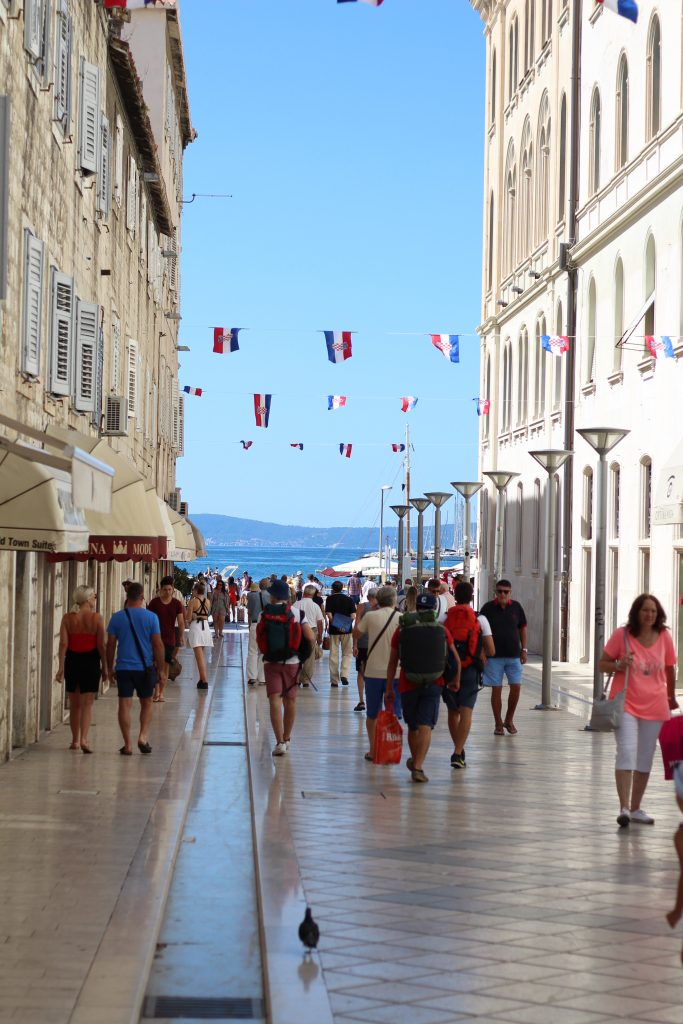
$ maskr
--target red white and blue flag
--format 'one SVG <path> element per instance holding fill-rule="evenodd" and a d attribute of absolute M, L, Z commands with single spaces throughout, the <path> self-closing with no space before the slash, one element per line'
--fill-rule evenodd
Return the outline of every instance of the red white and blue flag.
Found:
<path fill-rule="evenodd" d="M 645 344 L 654 359 L 663 358 L 675 358 L 675 354 L 671 337 L 667 336 L 645 336 Z"/>
<path fill-rule="evenodd" d="M 418 398 L 411 396 L 403 396 L 401 399 L 401 411 L 406 412 L 412 411 L 415 407 L 418 401 Z"/>
<path fill-rule="evenodd" d="M 254 442 L 250 440 L 241 440 L 240 442 L 244 450 L 248 450 L 253 444 Z"/>
<path fill-rule="evenodd" d="M 233 328 L 229 329 L 220 327 L 214 328 L 214 339 L 213 352 L 218 354 L 231 353 L 239 350 L 238 338 L 238 334 L 241 328 Z"/>
<path fill-rule="evenodd" d="M 550 353 L 555 356 L 562 356 L 569 348 L 569 340 L 568 336 L 555 336 L 543 335 L 541 338 L 542 349 Z"/>
<path fill-rule="evenodd" d="M 488 399 L 477 398 L 475 400 L 477 404 L 477 416 L 488 415 L 490 412 L 490 400 Z"/>
<path fill-rule="evenodd" d="M 341 408 L 345 406 L 347 401 L 347 397 L 343 395 L 328 395 L 328 411 L 337 409 Z"/>
<path fill-rule="evenodd" d="M 636 0 L 596 0 L 597 3 L 603 4 L 604 7 L 636 23 L 638 19 L 638 6 Z"/>
<path fill-rule="evenodd" d="M 365 3 L 372 6 L 379 7 L 383 2 L 383 0 L 337 0 L 338 3 L 356 2 L 360 2 Z"/>
<path fill-rule="evenodd" d="M 351 358 L 352 354 L 352 332 L 348 331 L 324 331 L 329 362 L 338 363 Z"/>
<path fill-rule="evenodd" d="M 268 427 L 271 402 L 271 395 L 260 393 L 254 395 L 254 407 L 256 426 L 266 428 Z"/>
<path fill-rule="evenodd" d="M 351 458 L 352 448 L 352 444 L 347 444 L 339 443 L 339 450 L 341 455 L 347 458 Z"/>
<path fill-rule="evenodd" d="M 183 392 L 189 395 L 200 397 L 202 396 L 203 392 L 202 388 L 193 388 L 189 386 L 183 386 Z"/>
<path fill-rule="evenodd" d="M 304 443 L 290 443 L 290 447 L 303 451 L 304 447 Z"/>
<path fill-rule="evenodd" d="M 432 343 L 443 355 L 447 359 L 454 363 L 459 363 L 459 336 L 446 334 L 431 334 Z"/>
<path fill-rule="evenodd" d="M 396 453 L 405 451 L 406 445 L 403 443 L 391 443 L 392 452 Z"/>
<path fill-rule="evenodd" d="M 130 10 L 152 8 L 165 8 L 172 9 L 176 7 L 176 0 L 104 0 L 104 9 L 119 8 Z"/>

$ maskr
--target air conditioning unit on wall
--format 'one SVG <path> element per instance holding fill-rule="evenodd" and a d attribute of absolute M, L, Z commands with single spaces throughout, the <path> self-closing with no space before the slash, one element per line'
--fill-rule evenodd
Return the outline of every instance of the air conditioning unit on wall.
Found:
<path fill-rule="evenodd" d="M 189 503 L 185 501 L 181 501 L 179 507 L 179 512 L 183 517 L 187 517 L 189 513 Z"/>
<path fill-rule="evenodd" d="M 128 436 L 128 405 L 126 396 L 106 395 L 104 409 L 104 420 L 103 427 L 101 431 L 102 436 Z"/>

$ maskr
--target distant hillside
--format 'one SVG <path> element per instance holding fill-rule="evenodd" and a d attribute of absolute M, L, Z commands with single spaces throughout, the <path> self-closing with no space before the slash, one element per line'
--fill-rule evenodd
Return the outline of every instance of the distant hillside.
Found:
<path fill-rule="evenodd" d="M 328 550 L 331 546 L 354 547 L 361 549 L 376 550 L 378 539 L 376 527 L 360 527 L 356 528 L 338 527 L 322 528 L 284 525 L 215 514 L 192 514 L 191 518 L 203 533 L 207 545 L 236 547 L 245 546 L 278 546 L 292 548 L 317 547 Z M 395 528 L 386 528 L 387 533 L 392 543 L 396 543 Z"/>

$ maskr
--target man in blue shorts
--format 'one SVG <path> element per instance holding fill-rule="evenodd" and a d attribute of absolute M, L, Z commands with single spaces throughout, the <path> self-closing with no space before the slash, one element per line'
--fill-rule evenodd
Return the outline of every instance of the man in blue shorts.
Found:
<path fill-rule="evenodd" d="M 521 690 L 522 666 L 527 662 L 527 620 L 521 604 L 512 599 L 512 587 L 510 581 L 502 579 L 496 583 L 495 599 L 484 604 L 480 611 L 490 625 L 495 649 L 495 657 L 489 658 L 484 669 L 483 684 L 491 688 L 491 702 L 495 723 L 494 735 L 503 736 L 506 731 L 511 735 L 518 733 L 513 721 Z M 502 718 L 502 683 L 505 675 L 509 684 L 509 694 L 506 717 Z"/>

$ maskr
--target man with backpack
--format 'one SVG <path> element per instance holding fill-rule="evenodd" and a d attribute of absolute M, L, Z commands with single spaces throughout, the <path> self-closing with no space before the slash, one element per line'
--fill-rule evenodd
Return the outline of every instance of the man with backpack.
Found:
<path fill-rule="evenodd" d="M 427 592 L 417 597 L 417 612 L 403 614 L 399 620 L 399 627 L 392 636 L 390 660 L 388 664 L 385 703 L 392 700 L 393 682 L 400 657 L 401 668 L 399 684 L 404 719 L 408 727 L 408 742 L 411 754 L 406 763 L 414 783 L 425 783 L 429 781 L 422 767 L 431 743 L 431 733 L 437 722 L 442 690 L 445 685 L 457 691 L 460 684 L 460 660 L 451 636 L 447 628 L 437 622 L 437 597 Z"/>
<path fill-rule="evenodd" d="M 263 656 L 266 691 L 269 699 L 271 723 L 275 737 L 276 744 L 272 752 L 274 756 L 282 756 L 288 752 L 295 718 L 295 702 L 298 691 L 298 680 L 301 664 L 310 654 L 314 638 L 302 612 L 300 620 L 293 614 L 290 604 L 290 589 L 285 581 L 275 580 L 267 590 L 271 600 L 259 615 L 256 631 L 258 648 Z"/>
<path fill-rule="evenodd" d="M 474 590 L 469 582 L 456 582 L 454 593 L 456 604 L 448 610 L 445 625 L 452 637 L 461 662 L 460 688 L 457 692 L 444 687 L 443 700 L 448 710 L 448 725 L 454 748 L 450 761 L 452 768 L 462 769 L 466 767 L 465 744 L 470 731 L 473 713 L 481 683 L 481 677 L 486 659 L 496 655 L 489 623 L 483 616 L 477 616 L 471 605 Z"/>

